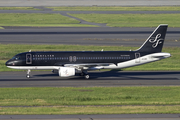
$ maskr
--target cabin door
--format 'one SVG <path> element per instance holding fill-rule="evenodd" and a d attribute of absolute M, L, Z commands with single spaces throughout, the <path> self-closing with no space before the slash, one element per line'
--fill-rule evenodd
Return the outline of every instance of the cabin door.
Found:
<path fill-rule="evenodd" d="M 26 64 L 32 64 L 32 56 L 29 52 L 27 55 L 26 53 Z"/>
<path fill-rule="evenodd" d="M 135 53 L 135 63 L 140 63 L 140 53 Z"/>

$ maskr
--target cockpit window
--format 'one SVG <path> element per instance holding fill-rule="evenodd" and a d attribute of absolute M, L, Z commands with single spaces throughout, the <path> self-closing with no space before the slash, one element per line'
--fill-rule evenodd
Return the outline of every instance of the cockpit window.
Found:
<path fill-rule="evenodd" d="M 20 57 L 19 56 L 15 56 L 11 59 L 14 60 L 20 60 Z"/>

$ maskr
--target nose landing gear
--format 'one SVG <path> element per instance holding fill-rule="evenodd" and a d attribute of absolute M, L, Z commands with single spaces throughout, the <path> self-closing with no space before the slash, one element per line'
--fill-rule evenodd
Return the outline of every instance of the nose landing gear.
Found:
<path fill-rule="evenodd" d="M 31 70 L 27 70 L 27 73 L 26 78 L 30 78 L 30 74 Z"/>

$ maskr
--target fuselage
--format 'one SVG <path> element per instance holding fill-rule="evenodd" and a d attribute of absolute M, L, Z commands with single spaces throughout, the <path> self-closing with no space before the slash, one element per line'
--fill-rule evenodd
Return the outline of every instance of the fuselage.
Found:
<path fill-rule="evenodd" d="M 13 58 L 7 62 L 7 65 L 11 65 L 20 66 L 24 65 L 29 66 L 52 66 L 57 65 L 62 66 L 65 64 L 71 64 L 90 63 L 112 63 L 117 64 L 117 63 L 126 61 L 135 58 L 135 52 L 121 51 L 104 51 L 100 52 L 94 51 L 90 51 L 86 52 L 27 52 L 18 54 Z M 9 64 L 10 61 L 13 61 L 14 64 Z"/>
<path fill-rule="evenodd" d="M 36 67 L 44 66 L 44 70 L 45 69 L 53 69 L 55 65 L 56 66 L 62 66 L 70 64 L 91 64 L 106 63 L 110 63 L 112 67 L 108 66 L 109 67 L 104 66 L 103 68 L 126 68 L 118 65 L 118 64 L 134 60 L 134 64 L 126 67 L 136 66 L 137 65 L 155 61 L 168 57 L 170 57 L 170 53 L 166 53 L 167 55 L 159 55 L 159 57 L 154 58 L 152 57 L 153 53 L 150 54 L 146 52 L 142 52 L 140 53 L 136 51 L 85 51 L 81 52 L 77 51 L 73 52 L 69 51 L 70 52 L 27 52 L 18 54 L 8 61 L 6 62 L 6 66 L 17 69 L 39 69 Z M 165 53 L 161 53 L 161 54 L 165 54 Z M 158 54 L 156 53 L 155 53 L 153 54 Z M 41 67 L 42 68 L 43 70 L 43 67 Z"/>

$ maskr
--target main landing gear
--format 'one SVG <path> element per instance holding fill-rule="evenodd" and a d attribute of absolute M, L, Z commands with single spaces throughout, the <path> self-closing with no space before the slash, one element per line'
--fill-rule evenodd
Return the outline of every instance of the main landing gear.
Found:
<path fill-rule="evenodd" d="M 87 74 L 83 76 L 87 79 L 88 79 L 91 77 Z"/>
<path fill-rule="evenodd" d="M 86 72 L 88 71 L 82 71 L 82 73 L 80 73 L 80 76 L 84 76 L 86 78 L 84 79 L 89 79 L 90 77 L 88 73 Z"/>
<path fill-rule="evenodd" d="M 30 74 L 31 70 L 27 70 L 27 74 L 26 77 L 29 78 L 30 78 Z"/>

